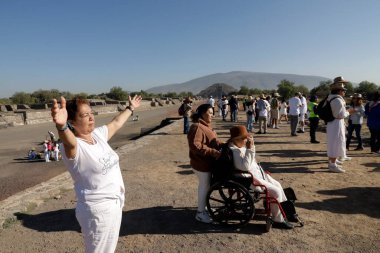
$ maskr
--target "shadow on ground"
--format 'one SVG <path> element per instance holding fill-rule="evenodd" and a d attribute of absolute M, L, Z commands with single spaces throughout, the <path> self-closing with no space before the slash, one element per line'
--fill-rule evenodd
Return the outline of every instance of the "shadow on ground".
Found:
<path fill-rule="evenodd" d="M 196 212 L 196 208 L 175 208 L 171 206 L 160 206 L 156 207 L 138 209 L 123 212 L 120 236 L 140 234 L 181 234 L 224 233 L 239 233 L 260 235 L 265 232 L 265 221 L 253 220 L 247 225 L 239 229 L 218 225 L 206 224 L 198 222 L 193 218 Z M 73 231 L 80 232 L 80 227 L 75 216 L 75 209 L 63 209 L 32 215 L 33 214 L 16 213 L 15 216 L 21 221 L 23 226 L 37 231 L 44 232 Z"/>
<path fill-rule="evenodd" d="M 345 188 L 333 190 L 323 190 L 316 192 L 320 194 L 333 196 L 333 197 L 322 201 L 306 202 L 297 202 L 297 207 L 305 208 L 311 210 L 315 210 L 328 211 L 333 213 L 348 214 L 363 214 L 375 218 L 380 219 L 380 187 L 348 187 L 350 188 Z"/>

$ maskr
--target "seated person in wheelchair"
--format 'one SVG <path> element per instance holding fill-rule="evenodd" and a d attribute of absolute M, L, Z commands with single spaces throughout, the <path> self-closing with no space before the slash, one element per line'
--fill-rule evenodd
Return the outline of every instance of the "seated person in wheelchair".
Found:
<path fill-rule="evenodd" d="M 257 163 L 255 157 L 255 147 L 254 143 L 253 138 L 247 131 L 245 126 L 235 126 L 230 129 L 230 138 L 228 142 L 228 146 L 232 152 L 233 156 L 233 161 L 235 169 L 242 171 L 251 173 L 253 177 L 253 185 L 263 185 L 267 188 L 269 196 L 273 197 L 280 203 L 286 201 L 287 199 L 283 189 L 280 183 L 274 179 L 268 174 L 263 171 L 261 167 Z M 272 203 L 270 207 L 272 214 L 273 221 L 282 227 L 290 229 L 293 228 L 293 225 L 287 222 L 286 218 L 284 218 L 279 208 L 278 204 Z"/>

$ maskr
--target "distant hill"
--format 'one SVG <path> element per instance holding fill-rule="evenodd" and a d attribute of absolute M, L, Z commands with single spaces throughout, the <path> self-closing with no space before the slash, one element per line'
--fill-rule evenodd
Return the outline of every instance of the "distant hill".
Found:
<path fill-rule="evenodd" d="M 311 89 L 319 85 L 320 81 L 325 81 L 330 79 L 328 78 L 317 76 L 313 76 L 289 74 L 270 73 L 239 71 L 232 71 L 234 72 L 212 74 L 194 79 L 183 83 L 166 85 L 153 87 L 146 91 L 150 93 L 160 93 L 175 92 L 177 93 L 190 91 L 196 94 L 210 86 L 217 83 L 224 83 L 229 85 L 238 90 L 244 85 L 249 88 L 268 89 L 276 89 L 281 80 L 287 80 L 295 83 L 295 85 L 304 85 L 310 89 Z"/>

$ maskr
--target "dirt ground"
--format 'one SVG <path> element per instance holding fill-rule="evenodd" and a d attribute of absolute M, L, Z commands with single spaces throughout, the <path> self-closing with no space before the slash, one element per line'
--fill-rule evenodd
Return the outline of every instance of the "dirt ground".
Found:
<path fill-rule="evenodd" d="M 201 224 L 195 220 L 197 180 L 189 165 L 188 150 L 186 136 L 182 134 L 182 120 L 120 148 L 121 166 L 126 188 L 126 199 L 117 252 L 286 252 L 379 252 L 380 244 L 380 157 L 369 153 L 368 143 L 363 151 L 350 151 L 349 156 L 353 157 L 352 161 L 345 162 L 344 167 L 347 172 L 342 174 L 330 173 L 327 168 L 325 133 L 320 132 L 316 135 L 322 144 L 310 144 L 308 132 L 292 138 L 288 124 L 281 124 L 279 129 L 269 129 L 267 135 L 254 135 L 258 159 L 264 168 L 270 171 L 283 186 L 295 189 L 298 199 L 296 205 L 299 215 L 305 222 L 305 226 L 289 230 L 273 229 L 265 234 L 265 222 L 261 220 L 253 220 L 246 226 L 236 230 L 218 225 Z M 0 252 L 83 252 L 83 244 L 79 228 L 74 215 L 75 197 L 72 190 L 64 190 L 59 195 L 46 199 L 41 205 L 32 207 L 26 212 L 17 214 L 18 220 L 8 222 L 4 229 L 0 231 Z M 228 130 L 234 123 L 221 121 L 217 116 L 213 124 L 218 136 L 223 140 L 228 139 Z M 239 124 L 244 124 L 242 112 L 239 117 Z M 368 133 L 364 132 L 364 139 L 368 142 Z"/>

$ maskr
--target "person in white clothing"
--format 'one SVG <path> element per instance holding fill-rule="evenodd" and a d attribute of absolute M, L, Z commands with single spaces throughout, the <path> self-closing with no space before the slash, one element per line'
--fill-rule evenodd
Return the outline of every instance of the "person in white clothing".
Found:
<path fill-rule="evenodd" d="M 48 142 L 50 141 L 46 140 L 45 140 L 43 145 L 44 155 L 45 162 L 50 162 L 50 152 L 48 146 Z"/>
<path fill-rule="evenodd" d="M 328 168 L 330 171 L 340 173 L 345 172 L 341 165 L 344 160 L 348 160 L 352 159 L 346 156 L 346 147 L 345 124 L 344 119 L 349 116 L 349 114 L 353 113 L 353 109 L 346 110 L 346 105 L 344 97 L 346 90 L 344 84 L 348 82 L 342 77 L 340 76 L 335 78 L 333 83 L 330 86 L 331 94 L 328 96 L 327 101 L 330 102 L 332 114 L 335 119 L 327 123 L 326 131 L 327 135 L 327 153 L 329 161 Z M 339 157 L 343 158 L 340 160 L 336 159 Z"/>
<path fill-rule="evenodd" d="M 87 100 L 78 98 L 68 102 L 62 97 L 59 105 L 56 99 L 53 100 L 53 105 L 51 111 L 53 121 L 56 125 L 62 144 L 62 154 L 64 162 L 72 177 L 77 200 L 76 213 L 76 217 L 80 225 L 84 240 L 86 253 L 97 253 L 114 252 L 117 244 L 121 222 L 122 210 L 124 203 L 124 195 L 125 189 L 119 165 L 119 158 L 115 151 L 113 151 L 108 142 L 114 135 L 124 124 L 131 115 L 134 109 L 140 106 L 141 96 L 129 97 L 129 106 L 109 123 L 103 126 L 95 128 L 95 121 L 94 114 Z"/>
<path fill-rule="evenodd" d="M 299 100 L 300 93 L 298 92 L 296 92 L 294 97 L 290 98 L 289 101 L 289 115 L 291 132 L 291 136 L 297 136 L 296 132 L 299 119 L 300 109 L 300 108 L 302 105 L 302 103 L 300 99 Z"/>
<path fill-rule="evenodd" d="M 270 196 L 275 198 L 280 203 L 288 200 L 280 183 L 274 179 L 268 174 L 263 171 L 261 167 L 257 163 L 255 157 L 255 149 L 253 137 L 249 134 L 245 127 L 246 126 L 235 126 L 230 129 L 230 138 L 228 142 L 229 147 L 232 151 L 233 155 L 233 161 L 235 169 L 242 171 L 246 171 L 252 174 L 253 178 L 255 184 L 264 185 L 267 189 Z M 289 229 L 293 228 L 292 224 L 288 223 L 286 217 L 283 216 L 277 203 L 272 203 L 271 206 L 272 217 L 274 222 L 278 223 L 281 227 Z"/>
<path fill-rule="evenodd" d="M 305 116 L 307 112 L 307 102 L 305 97 L 300 93 L 299 93 L 300 95 L 299 96 L 301 103 L 299 118 L 299 125 L 298 125 L 300 129 L 296 132 L 300 133 L 304 133 L 305 131 L 304 126 L 305 128 Z"/>
<path fill-rule="evenodd" d="M 209 96 L 208 102 L 206 102 L 210 105 L 211 105 L 213 112 L 214 117 L 215 115 L 215 101 L 213 97 L 214 96 Z"/>

